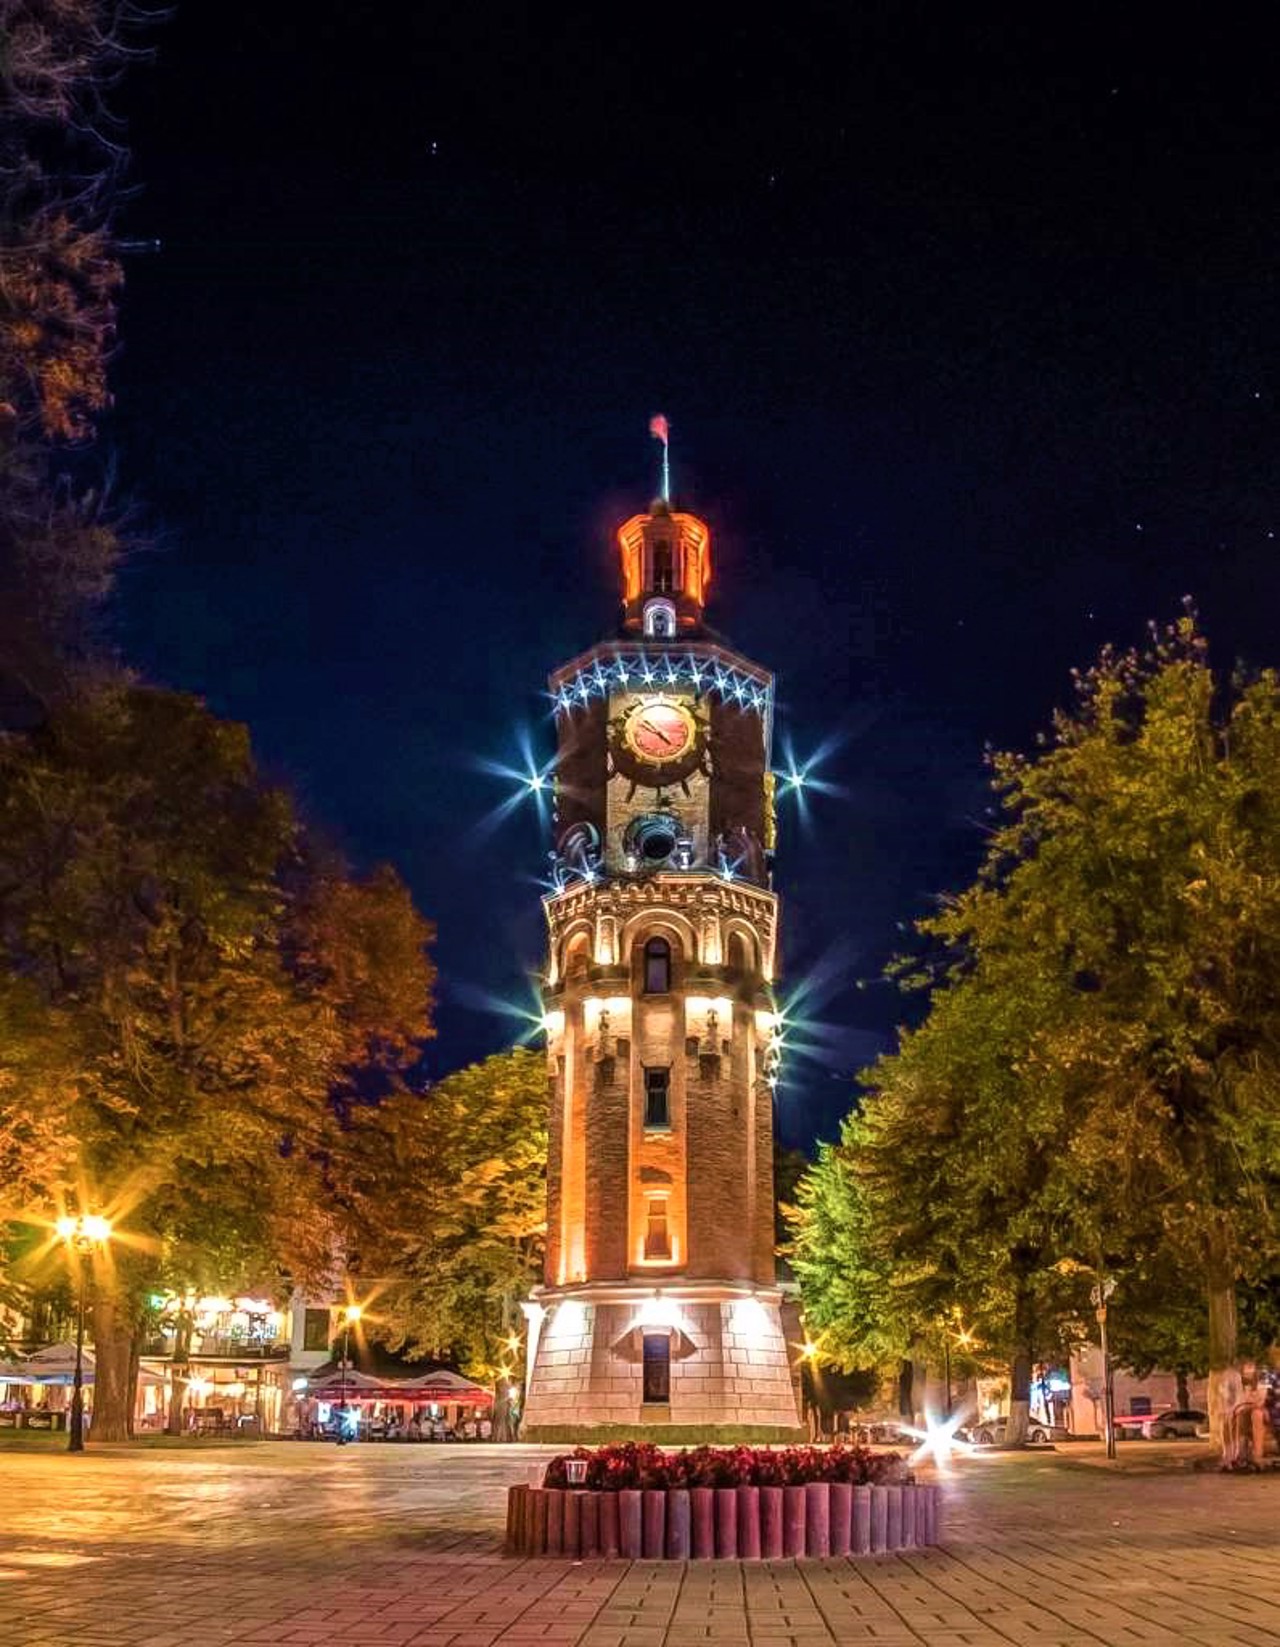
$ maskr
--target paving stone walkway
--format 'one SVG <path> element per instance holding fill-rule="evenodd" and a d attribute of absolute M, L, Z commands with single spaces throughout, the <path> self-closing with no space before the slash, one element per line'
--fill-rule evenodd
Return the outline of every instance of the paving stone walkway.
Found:
<path fill-rule="evenodd" d="M 281 1444 L 186 1453 L 95 1450 L 81 1460 L 50 1452 L 0 1452 L 0 1644 L 4 1647 L 220 1647 L 272 1643 L 335 1647 L 802 1647 L 865 1643 L 889 1647 L 1062 1647 L 1280 1644 L 1280 1476 L 1235 1479 L 1191 1471 L 1195 1448 L 1136 1444 L 1117 1471 L 1086 1446 L 1038 1456 L 967 1461 L 947 1480 L 946 1547 L 865 1561 L 664 1564 L 510 1560 L 498 1548 L 505 1486 L 526 1479 L 535 1449 L 336 1447 Z"/>

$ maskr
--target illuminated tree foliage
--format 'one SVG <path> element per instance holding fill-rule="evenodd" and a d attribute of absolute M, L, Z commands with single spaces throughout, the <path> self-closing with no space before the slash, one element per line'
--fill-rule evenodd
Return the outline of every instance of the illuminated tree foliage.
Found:
<path fill-rule="evenodd" d="M 117 0 L 0 0 L 0 79 L 3 91 L 0 138 L 0 490 L 0 714 L 27 717 L 65 689 L 88 655 L 94 615 L 109 588 L 122 545 L 101 490 L 73 453 L 93 439 L 96 418 L 110 405 L 107 371 L 114 344 L 122 265 L 113 220 L 123 153 L 103 100 L 131 57 L 125 38 L 139 14 Z"/>
<path fill-rule="evenodd" d="M 162 1281 L 219 1283 L 281 1272 L 316 1281 L 332 1269 L 339 1232 L 321 1165 L 338 1126 L 333 1101 L 365 1081 L 393 1088 L 429 1033 L 429 929 L 390 870 L 359 881 L 312 846 L 286 795 L 260 779 L 244 728 L 214 718 L 194 698 L 125 684 L 68 699 L 33 734 L 0 736 L 0 1207 L 13 1220 L 45 1219 L 86 1199 L 115 1216 L 122 1232 L 97 1280 L 94 1333 L 99 1369 L 95 1433 L 123 1433 L 132 1401 L 127 1370 L 140 1296 Z"/>
<path fill-rule="evenodd" d="M 1272 672 L 1219 687 L 1189 615 L 1139 653 L 1107 654 L 1077 682 L 1077 702 L 1035 757 L 997 756 L 993 768 L 1004 811 L 975 884 L 922 926 L 946 956 L 924 1024 L 867 1075 L 871 1094 L 841 1157 L 865 1209 L 867 1234 L 844 1219 L 841 1233 L 866 1248 L 913 1310 L 951 1299 L 976 1312 L 986 1295 L 1004 1316 L 984 1327 L 1022 1358 L 1043 1342 L 1052 1321 L 1089 1318 L 1082 1292 L 1098 1269 L 1118 1276 L 1115 1310 L 1153 1308 L 1163 1268 L 1199 1289 L 1214 1422 L 1219 1422 L 1217 1376 L 1237 1353 L 1236 1292 L 1274 1270 L 1280 1100 L 1280 683 Z M 1185 1285 L 1172 1295 L 1170 1315 L 1183 1308 Z"/>
<path fill-rule="evenodd" d="M 353 1238 L 364 1274 L 393 1278 L 374 1308 L 384 1336 L 394 1345 L 409 1344 L 415 1354 L 456 1359 L 470 1374 L 489 1382 L 505 1367 L 519 1377 L 520 1356 L 509 1341 L 520 1335 L 520 1302 L 540 1277 L 546 1228 L 547 1080 L 545 1055 L 520 1047 L 456 1072 L 421 1096 L 405 1093 L 371 1112 L 352 1111 L 344 1162 L 335 1163 L 335 1174 L 346 1174 L 345 1200 L 352 1210 Z M 502 1427 L 501 1403 L 494 1420 Z"/>

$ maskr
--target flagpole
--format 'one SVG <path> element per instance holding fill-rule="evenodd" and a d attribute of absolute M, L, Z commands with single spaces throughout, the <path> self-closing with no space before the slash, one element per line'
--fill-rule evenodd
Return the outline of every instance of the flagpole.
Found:
<path fill-rule="evenodd" d="M 670 501 L 669 432 L 669 422 L 665 415 L 657 414 L 650 419 L 649 431 L 652 436 L 660 441 L 662 448 L 661 497 L 663 503 L 669 505 Z"/>

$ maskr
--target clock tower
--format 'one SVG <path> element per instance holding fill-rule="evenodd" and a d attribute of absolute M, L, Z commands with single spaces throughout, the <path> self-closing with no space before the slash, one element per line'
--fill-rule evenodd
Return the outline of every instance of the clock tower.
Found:
<path fill-rule="evenodd" d="M 774 994 L 779 904 L 772 887 L 774 816 L 770 769 L 773 677 L 705 628 L 703 616 L 711 579 L 711 536 L 705 522 L 660 500 L 617 529 L 622 595 L 620 634 L 558 668 L 550 679 L 558 733 L 553 889 L 545 899 L 548 951 L 543 994 L 550 1094 L 546 1278 L 529 1304 L 528 1384 L 523 1433 L 530 1440 L 600 1439 L 625 1433 L 672 1441 L 722 1438 L 795 1439 L 800 1433 L 792 1365 L 775 1267 L 772 1104 L 780 1037 Z"/>

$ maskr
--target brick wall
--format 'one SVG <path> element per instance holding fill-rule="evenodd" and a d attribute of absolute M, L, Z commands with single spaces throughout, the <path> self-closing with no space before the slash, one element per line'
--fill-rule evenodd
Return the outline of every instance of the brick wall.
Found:
<path fill-rule="evenodd" d="M 748 1298 L 679 1303 L 663 1299 L 672 1323 L 668 1328 L 645 1318 L 651 1302 L 640 1294 L 634 1304 L 590 1304 L 571 1299 L 554 1307 L 543 1327 L 524 1420 L 525 1434 L 533 1439 L 540 1427 L 589 1431 L 592 1426 L 628 1426 L 642 1432 L 647 1426 L 727 1426 L 795 1429 L 798 1419 L 787 1347 L 778 1307 Z M 644 1405 L 639 1344 L 641 1332 L 672 1332 L 671 1403 L 660 1407 Z"/>

